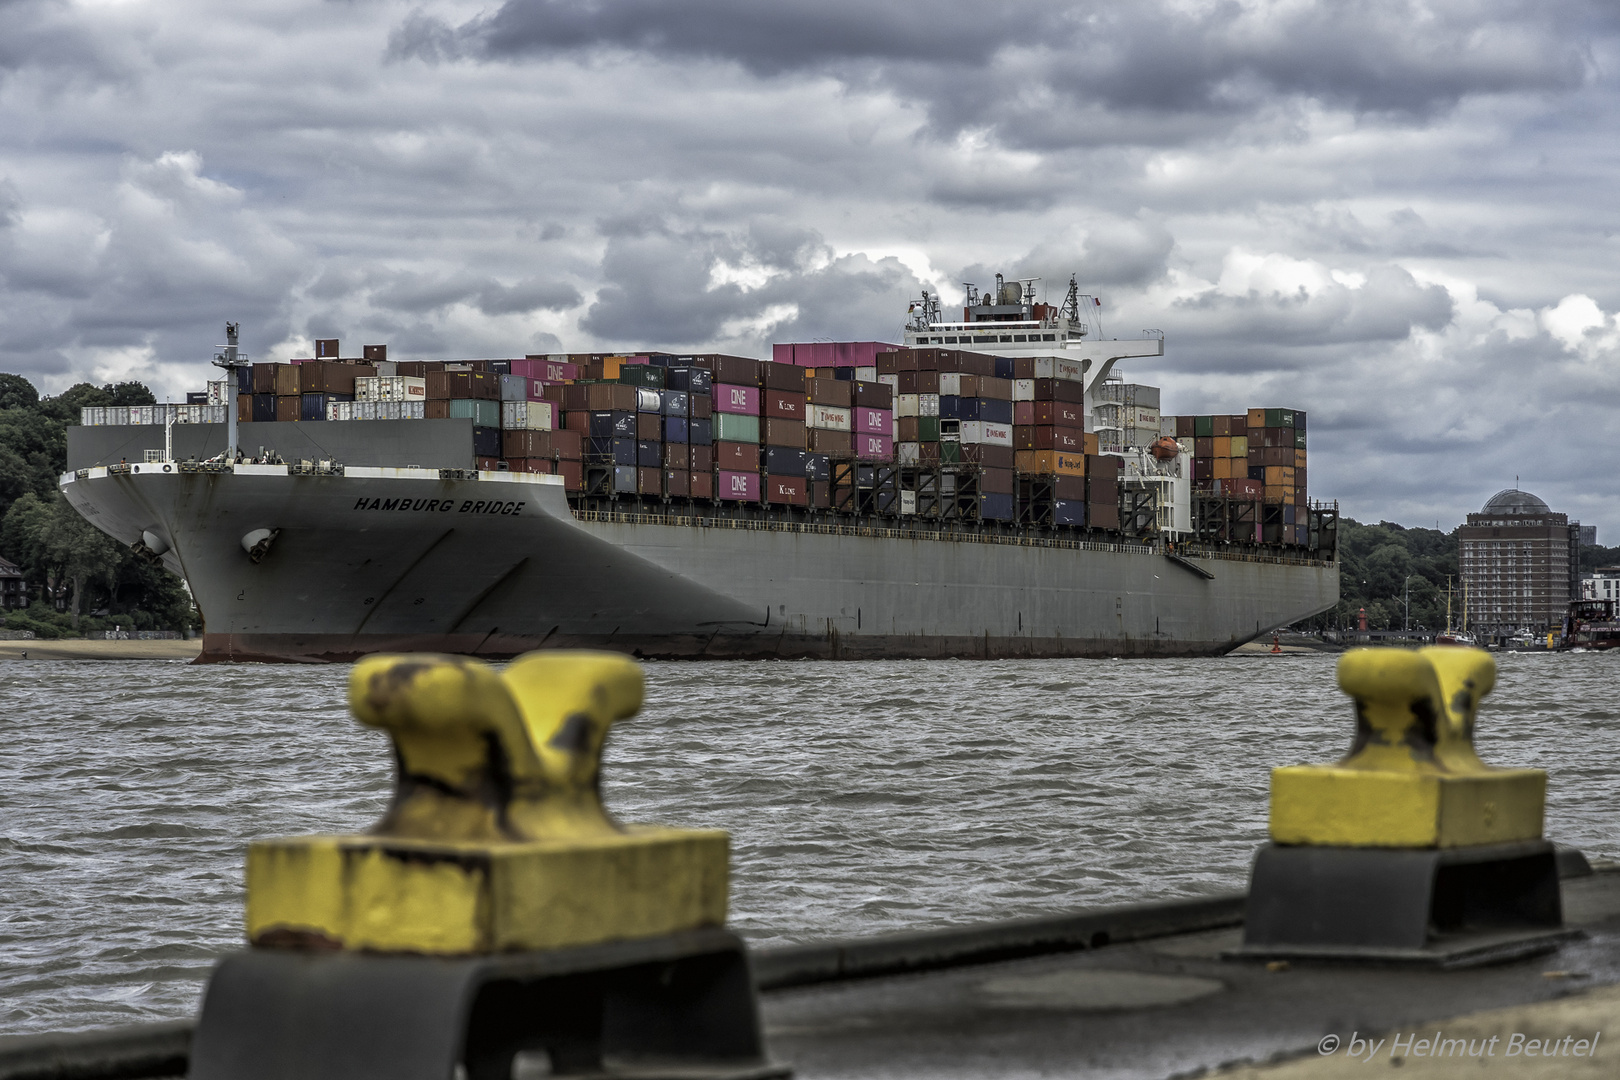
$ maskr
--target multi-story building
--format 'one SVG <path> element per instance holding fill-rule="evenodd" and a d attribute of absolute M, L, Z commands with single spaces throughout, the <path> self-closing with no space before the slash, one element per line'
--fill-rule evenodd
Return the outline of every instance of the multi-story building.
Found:
<path fill-rule="evenodd" d="M 1565 514 L 1552 512 L 1545 502 L 1530 493 L 1510 488 L 1495 495 L 1459 529 L 1460 569 L 1466 591 L 1469 627 L 1484 635 L 1509 633 L 1523 629 L 1540 632 L 1561 626 L 1570 600 L 1579 595 L 1579 567 L 1580 523 L 1571 523 Z"/>
<path fill-rule="evenodd" d="M 1593 573 L 1583 576 L 1581 580 L 1581 599 L 1594 600 L 1620 600 L 1620 567 L 1598 567 Z"/>
<path fill-rule="evenodd" d="M 28 593 L 23 571 L 19 567 L 0 556 L 0 610 L 6 610 L 26 607 L 28 602 Z"/>

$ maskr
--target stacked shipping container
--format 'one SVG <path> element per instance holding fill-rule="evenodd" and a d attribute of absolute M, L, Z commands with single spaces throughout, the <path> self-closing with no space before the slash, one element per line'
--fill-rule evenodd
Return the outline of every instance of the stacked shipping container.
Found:
<path fill-rule="evenodd" d="M 1173 417 L 1175 437 L 1192 455 L 1193 491 L 1254 504 L 1255 542 L 1305 545 L 1307 520 L 1306 415 L 1303 411 L 1283 408 L 1252 408 L 1241 414 Z"/>

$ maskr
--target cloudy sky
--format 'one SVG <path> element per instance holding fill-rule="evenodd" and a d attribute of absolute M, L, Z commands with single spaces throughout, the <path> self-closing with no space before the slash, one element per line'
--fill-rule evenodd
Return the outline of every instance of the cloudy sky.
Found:
<path fill-rule="evenodd" d="M 1072 275 L 1101 298 L 1109 336 L 1163 329 L 1167 356 L 1130 370 L 1164 389 L 1167 413 L 1294 405 L 1311 415 L 1311 490 L 1358 518 L 1450 527 L 1513 478 L 1620 544 L 1620 289 L 1616 50 L 1620 7 L 1576 0 L 1185 0 L 1027 5 L 837 0 L 513 0 L 489 3 L 283 0 L 0 0 L 0 364 L 53 392 L 82 379 L 141 378 L 169 398 L 200 386 L 225 319 L 237 320 L 256 359 L 308 355 L 313 337 L 388 343 L 396 358 L 500 355 L 607 348 L 717 349 L 766 356 L 772 340 L 895 339 L 908 300 L 926 286 L 959 303 L 962 282 L 1037 275 L 1056 294 Z"/>

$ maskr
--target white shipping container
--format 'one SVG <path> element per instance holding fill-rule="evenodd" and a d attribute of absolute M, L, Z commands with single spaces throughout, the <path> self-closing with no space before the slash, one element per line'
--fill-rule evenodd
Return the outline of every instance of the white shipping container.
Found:
<path fill-rule="evenodd" d="M 115 407 L 106 407 L 104 423 L 115 426 L 124 426 L 129 424 L 129 407 Z"/>
<path fill-rule="evenodd" d="M 1126 421 L 1128 425 L 1140 427 L 1150 427 L 1156 430 L 1160 427 L 1160 415 L 1157 409 L 1137 405 L 1126 408 Z"/>
<path fill-rule="evenodd" d="M 229 380 L 220 380 L 206 382 L 206 404 L 213 406 L 229 404 L 234 404 L 236 394 L 233 382 Z"/>
<path fill-rule="evenodd" d="M 868 382 L 877 382 L 877 370 L 875 366 L 858 366 L 855 370 L 855 377 L 857 381 Z"/>
<path fill-rule="evenodd" d="M 962 374 L 954 372 L 941 372 L 939 376 L 940 394 L 947 396 L 963 396 L 961 384 Z"/>
<path fill-rule="evenodd" d="M 896 460 L 899 465 L 913 465 L 920 464 L 920 443 L 914 442 L 896 442 Z"/>
<path fill-rule="evenodd" d="M 876 381 L 890 387 L 892 394 L 898 394 L 898 375 L 893 373 L 878 375 Z"/>
<path fill-rule="evenodd" d="M 425 377 L 396 376 L 357 377 L 355 395 L 357 401 L 389 401 L 426 400 Z"/>
<path fill-rule="evenodd" d="M 326 410 L 326 421 L 347 421 L 353 419 L 355 407 L 361 403 L 352 401 L 348 402 L 336 401 L 327 403 Z"/>
<path fill-rule="evenodd" d="M 502 428 L 506 430 L 555 430 L 556 411 L 553 402 L 528 401 L 507 401 L 502 403 Z"/>
<path fill-rule="evenodd" d="M 529 380 L 527 376 L 521 375 L 501 374 L 500 379 L 500 397 L 503 402 L 520 402 L 528 400 Z"/>
<path fill-rule="evenodd" d="M 204 407 L 204 422 L 212 424 L 228 424 L 229 417 L 228 410 L 236 408 L 235 403 L 208 406 Z"/>
<path fill-rule="evenodd" d="M 960 421 L 959 440 L 965 444 L 980 444 L 1012 447 L 1013 443 L 1012 425 L 986 421 Z"/>
<path fill-rule="evenodd" d="M 420 420 L 425 419 L 425 400 L 408 400 L 401 403 L 401 419 L 409 419 Z"/>
<path fill-rule="evenodd" d="M 918 411 L 920 394 L 902 394 L 895 396 L 895 416 L 900 417 L 913 417 L 921 415 Z"/>
<path fill-rule="evenodd" d="M 101 426 L 104 420 L 105 412 L 105 407 L 81 407 L 80 426 Z"/>
<path fill-rule="evenodd" d="M 1034 379 L 1013 379 L 1013 401 L 1034 401 Z"/>
<path fill-rule="evenodd" d="M 917 513 L 916 502 L 916 492 L 913 490 L 902 490 L 900 493 L 900 513 L 903 515 L 913 515 Z"/>
<path fill-rule="evenodd" d="M 852 427 L 852 409 L 813 404 L 808 404 L 807 409 L 806 424 L 807 428 L 840 431 L 850 431 Z"/>
<path fill-rule="evenodd" d="M 940 417 L 940 394 L 919 394 L 919 417 Z"/>

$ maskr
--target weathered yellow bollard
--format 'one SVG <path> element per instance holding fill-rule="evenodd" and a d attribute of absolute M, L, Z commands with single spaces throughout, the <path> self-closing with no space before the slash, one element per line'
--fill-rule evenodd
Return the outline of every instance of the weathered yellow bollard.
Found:
<path fill-rule="evenodd" d="M 1421 650 L 1365 649 L 1345 653 L 1338 666 L 1338 685 L 1356 701 L 1357 731 L 1351 754 L 1334 765 L 1290 766 L 1273 769 L 1269 832 L 1276 843 L 1389 847 L 1446 847 L 1541 838 L 1546 776 L 1540 769 L 1492 769 L 1479 760 L 1472 744 L 1477 703 L 1494 686 L 1495 660 L 1479 650 L 1440 647 Z"/>
<path fill-rule="evenodd" d="M 1242 956 L 1423 961 L 1451 965 L 1509 958 L 1556 947 L 1563 932 L 1555 851 L 1542 837 L 1546 776 L 1542 770 L 1493 768 L 1481 761 L 1472 745 L 1479 703 L 1495 686 L 1495 662 L 1481 650 L 1442 647 L 1417 650 L 1361 649 L 1345 653 L 1338 666 L 1338 684 L 1355 702 L 1356 733 L 1349 755 L 1333 765 L 1281 766 L 1272 772 L 1269 830 L 1272 842 L 1258 852 L 1251 877 Z"/>
<path fill-rule="evenodd" d="M 252 947 L 224 958 L 210 980 L 192 1050 L 193 1080 L 380 1077 L 446 1080 L 460 1069 L 471 1080 L 510 1078 L 516 1054 L 541 1053 L 553 1075 L 787 1076 L 765 1058 L 747 949 L 725 928 L 729 840 L 724 832 L 619 824 L 603 809 L 599 793 L 600 754 L 611 724 L 638 711 L 644 693 L 641 669 L 619 654 L 559 651 L 526 655 L 501 670 L 472 659 L 427 655 L 378 656 L 354 665 L 348 700 L 357 719 L 390 734 L 397 769 L 394 797 L 382 819 L 366 834 L 294 837 L 253 843 L 247 861 L 247 930 Z"/>
<path fill-rule="evenodd" d="M 398 771 L 395 800 L 368 835 L 300 837 L 257 842 L 248 850 L 247 931 L 252 942 L 456 954 L 556 947 L 654 935 L 725 922 L 727 898 L 727 836 L 721 832 L 618 825 L 602 808 L 598 792 L 599 756 L 610 725 L 640 709 L 643 677 L 634 662 L 615 654 L 550 653 L 523 657 L 502 672 L 473 659 L 427 656 L 378 656 L 359 662 L 350 677 L 349 702 L 356 717 L 393 738 Z"/>

